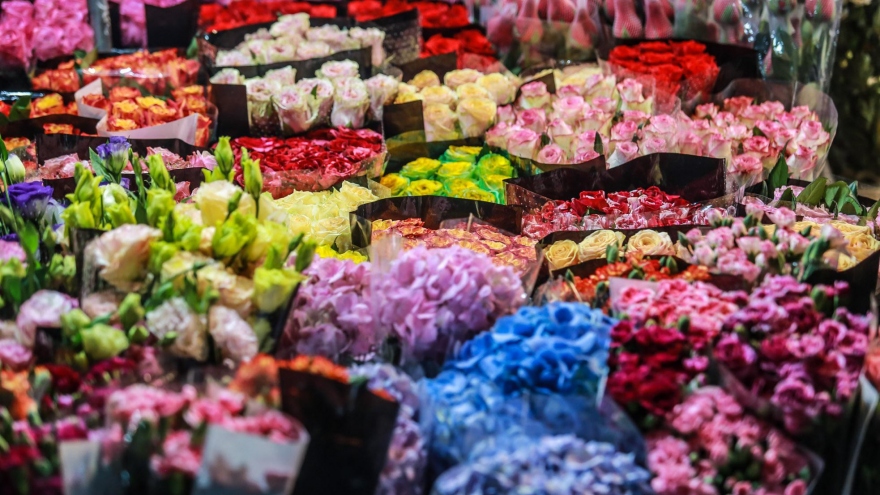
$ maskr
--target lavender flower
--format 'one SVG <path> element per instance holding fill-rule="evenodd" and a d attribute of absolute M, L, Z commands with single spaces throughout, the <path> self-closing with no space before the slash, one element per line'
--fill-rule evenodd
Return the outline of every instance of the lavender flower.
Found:
<path fill-rule="evenodd" d="M 307 282 L 301 285 L 294 300 L 290 318 L 281 346 L 296 354 L 323 355 L 335 360 L 343 355 L 360 356 L 374 351 L 379 342 L 374 332 L 369 286 L 370 263 L 355 264 L 351 261 L 332 258 L 315 258 L 305 273 L 309 278 Z"/>
<path fill-rule="evenodd" d="M 23 182 L 10 185 L 7 191 L 9 200 L 6 194 L 0 195 L 0 201 L 20 213 L 24 218 L 35 221 L 41 219 L 52 196 L 53 191 L 52 187 L 42 185 L 40 182 Z"/>
<path fill-rule="evenodd" d="M 441 249 L 429 249 L 419 246 L 404 253 L 391 264 L 388 272 L 374 277 L 373 293 L 378 323 L 381 328 L 388 328 L 400 341 L 407 354 L 418 360 L 429 358 L 436 359 L 444 357 L 456 343 L 469 339 L 478 332 L 489 328 L 498 317 L 512 313 L 526 298 L 518 277 L 511 267 L 494 265 L 489 257 L 458 246 Z"/>
<path fill-rule="evenodd" d="M 586 442 L 571 435 L 542 437 L 538 442 L 530 441 L 509 442 L 510 446 L 476 458 L 473 462 L 455 468 L 443 474 L 435 483 L 434 494 L 441 495 L 508 493 L 537 493 L 549 495 L 579 493 L 599 493 L 611 495 L 635 495 L 652 493 L 648 483 L 650 476 L 648 471 L 636 464 L 632 455 L 617 452 L 612 445 L 599 442 Z"/>
<path fill-rule="evenodd" d="M 108 143 L 100 145 L 96 148 L 96 152 L 104 162 L 104 166 L 117 182 L 118 181 L 122 171 L 128 163 L 128 155 L 131 147 L 126 138 L 119 136 L 112 136 Z"/>

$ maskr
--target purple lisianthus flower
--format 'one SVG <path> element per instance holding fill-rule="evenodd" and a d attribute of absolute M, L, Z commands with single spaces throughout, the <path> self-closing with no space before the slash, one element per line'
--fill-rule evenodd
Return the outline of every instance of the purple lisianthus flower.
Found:
<path fill-rule="evenodd" d="M 31 220 L 36 220 L 42 217 L 48 203 L 52 196 L 53 188 L 49 186 L 45 186 L 39 182 L 23 182 L 10 185 L 8 188 L 8 200 L 6 195 L 0 195 L 0 201 L 11 207 L 18 212 L 24 217 Z"/>
<path fill-rule="evenodd" d="M 118 179 L 119 175 L 125 167 L 128 162 L 128 155 L 131 147 L 126 138 L 118 136 L 114 136 L 110 138 L 109 142 L 98 146 L 96 152 L 104 162 L 105 168 Z"/>

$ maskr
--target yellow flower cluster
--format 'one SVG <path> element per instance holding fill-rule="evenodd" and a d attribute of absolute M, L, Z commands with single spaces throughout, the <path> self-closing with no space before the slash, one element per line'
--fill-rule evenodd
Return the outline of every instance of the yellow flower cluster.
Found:
<path fill-rule="evenodd" d="M 288 196 L 275 201 L 276 206 L 288 214 L 286 222 L 291 235 L 304 234 L 305 238 L 321 245 L 335 244 L 339 247 L 346 248 L 350 243 L 350 235 L 349 212 L 353 211 L 360 205 L 381 199 L 368 189 L 346 182 L 337 190 L 314 192 L 297 191 Z"/>

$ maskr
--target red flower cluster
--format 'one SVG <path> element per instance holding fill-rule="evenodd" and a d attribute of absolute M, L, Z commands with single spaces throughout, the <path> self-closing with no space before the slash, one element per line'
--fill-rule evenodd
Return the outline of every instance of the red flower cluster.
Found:
<path fill-rule="evenodd" d="M 384 145 L 381 135 L 369 129 L 358 129 L 336 128 L 312 131 L 302 136 L 287 138 L 266 137 L 262 138 L 240 137 L 231 141 L 241 181 L 240 160 L 242 147 L 247 149 L 251 158 L 255 160 L 259 159 L 264 178 L 264 190 L 271 193 L 276 198 L 287 196 L 295 190 L 317 191 L 326 189 L 339 182 L 365 172 L 378 176 L 382 172 Z"/>
<path fill-rule="evenodd" d="M 425 42 L 421 55 L 423 57 L 446 54 L 456 51 L 459 69 L 468 68 L 486 72 L 488 68 L 498 63 L 493 46 L 482 32 L 476 29 L 467 29 L 457 33 L 451 37 L 447 37 L 437 34 L 431 37 Z"/>
<path fill-rule="evenodd" d="M 525 214 L 523 218 L 523 232 L 533 238 L 539 238 L 556 231 L 570 231 L 612 228 L 651 228 L 665 226 L 707 223 L 708 211 L 683 199 L 679 196 L 665 193 L 655 186 L 646 189 L 609 193 L 602 191 L 585 191 L 580 193 L 579 197 L 568 201 L 557 200 L 545 203 L 542 208 Z"/>
<path fill-rule="evenodd" d="M 650 76 L 655 80 L 658 96 L 673 96 L 681 94 L 684 99 L 689 100 L 699 95 L 709 93 L 720 71 L 713 57 L 705 52 L 706 46 L 694 41 L 677 42 L 651 41 L 632 46 L 618 46 L 610 51 L 609 61 L 617 74 L 627 76 Z"/>
<path fill-rule="evenodd" d="M 419 10 L 421 27 L 435 27 L 439 28 L 462 27 L 469 24 L 469 18 L 466 6 L 462 4 L 451 4 L 443 2 L 392 0 L 384 3 L 378 0 L 357 0 L 349 3 L 348 8 L 349 15 L 353 17 L 359 22 L 364 22 L 401 13 L 415 8 Z"/>
<path fill-rule="evenodd" d="M 696 354 L 684 333 L 673 327 L 665 327 L 654 324 L 636 327 L 630 320 L 622 320 L 611 330 L 612 352 L 609 357 L 609 366 L 612 371 L 608 379 L 608 391 L 615 400 L 640 417 L 644 417 L 644 413 L 662 417 L 683 400 L 685 386 L 708 368 L 708 358 Z"/>
<path fill-rule="evenodd" d="M 202 4 L 199 19 L 199 24 L 205 32 L 233 29 L 242 26 L 276 21 L 279 15 L 306 13 L 313 17 L 332 18 L 336 16 L 336 7 L 331 5 L 323 5 L 305 2 L 271 1 L 238 0 L 225 6 L 218 3 Z"/>

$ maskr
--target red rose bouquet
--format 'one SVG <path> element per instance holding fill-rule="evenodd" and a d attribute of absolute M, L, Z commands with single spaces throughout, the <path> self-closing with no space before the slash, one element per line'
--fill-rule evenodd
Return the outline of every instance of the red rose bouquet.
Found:
<path fill-rule="evenodd" d="M 653 41 L 631 46 L 618 46 L 611 50 L 608 61 L 616 75 L 626 77 L 650 76 L 655 82 L 655 94 L 669 98 L 678 95 L 684 100 L 691 100 L 699 96 L 709 94 L 719 73 L 719 69 L 713 57 L 706 53 L 706 45 L 693 41 L 676 42 Z"/>
<path fill-rule="evenodd" d="M 550 233 L 557 231 L 595 230 L 609 228 L 638 228 L 707 223 L 708 214 L 711 210 L 706 210 L 699 205 L 690 203 L 679 196 L 665 193 L 655 186 L 646 189 L 609 193 L 602 191 L 583 191 L 578 198 L 567 201 L 549 201 L 540 209 L 523 215 L 523 233 L 533 238 L 541 238 Z"/>
<path fill-rule="evenodd" d="M 325 190 L 337 183 L 352 177 L 365 174 L 370 177 L 380 177 L 384 164 L 385 148 L 381 135 L 369 129 L 350 130 L 345 127 L 312 131 L 301 136 L 288 138 L 256 138 L 242 137 L 231 140 L 240 179 L 241 148 L 246 148 L 251 159 L 259 161 L 263 175 L 264 189 L 276 198 L 287 196 L 296 190 L 313 191 Z"/>
<path fill-rule="evenodd" d="M 313 17 L 331 18 L 336 16 L 336 7 L 331 5 L 323 5 L 306 2 L 237 0 L 225 5 L 218 3 L 205 3 L 200 6 L 199 26 L 206 32 L 226 30 L 247 25 L 274 22 L 281 15 L 301 13 L 307 13 Z"/>
<path fill-rule="evenodd" d="M 466 29 L 449 36 L 445 36 L 441 34 L 436 34 L 427 39 L 424 44 L 421 56 L 425 57 L 455 52 L 457 56 L 457 64 L 459 69 L 473 69 L 482 72 L 490 72 L 493 67 L 499 65 L 495 49 L 483 33 L 477 29 Z"/>
<path fill-rule="evenodd" d="M 467 26 L 469 22 L 467 7 L 463 4 L 453 4 L 442 2 L 393 0 L 384 3 L 378 0 L 358 0 L 348 3 L 348 13 L 359 22 L 364 22 L 401 13 L 415 8 L 419 10 L 421 26 L 429 28 L 451 28 Z"/>

